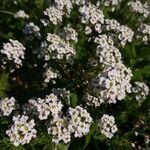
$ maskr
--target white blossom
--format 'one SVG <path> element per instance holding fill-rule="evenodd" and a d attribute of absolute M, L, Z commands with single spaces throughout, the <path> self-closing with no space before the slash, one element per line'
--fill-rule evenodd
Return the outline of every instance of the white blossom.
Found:
<path fill-rule="evenodd" d="M 45 99 L 38 98 L 36 102 L 36 100 L 29 100 L 29 103 L 34 106 L 35 106 L 35 110 L 37 111 L 37 114 L 40 120 L 44 120 L 48 118 L 49 114 L 50 115 L 55 119 L 57 119 L 59 114 L 60 113 L 63 106 L 61 102 L 56 95 L 52 94 L 48 95 L 47 95 Z"/>
<path fill-rule="evenodd" d="M 111 10 L 114 11 L 115 9 L 119 4 L 122 0 L 102 0 L 104 1 L 104 5 L 107 7 L 111 7 Z"/>
<path fill-rule="evenodd" d="M 129 7 L 130 5 L 131 11 L 136 12 L 143 15 L 143 17 L 147 18 L 149 16 L 150 12 L 150 10 L 147 2 L 146 1 L 143 5 L 141 2 L 142 1 L 136 0 L 137 1 L 132 1 L 128 2 Z"/>
<path fill-rule="evenodd" d="M 52 59 L 60 59 L 58 60 L 67 59 L 65 60 L 69 62 L 72 61 L 76 54 L 76 53 L 73 47 L 70 46 L 70 44 L 61 39 L 58 35 L 54 34 L 52 34 L 48 33 L 47 39 L 48 43 L 49 41 L 47 51 L 50 55 Z"/>
<path fill-rule="evenodd" d="M 26 11 L 22 10 L 19 10 L 17 13 L 16 11 L 15 18 L 29 18 L 29 15 L 24 12 Z"/>
<path fill-rule="evenodd" d="M 16 99 L 15 101 L 14 97 L 9 98 L 5 97 L 7 98 L 1 99 L 0 104 L 0 114 L 3 116 L 9 116 L 15 108 L 16 106 L 15 107 Z"/>
<path fill-rule="evenodd" d="M 24 52 L 26 48 L 18 41 L 16 40 L 9 39 L 10 42 L 6 43 L 3 43 L 3 49 L 0 50 L 1 53 L 7 56 L 7 58 L 9 61 L 13 61 L 14 62 L 16 67 L 18 68 L 22 66 L 22 61 L 24 58 L 25 54 Z M 4 62 L 5 64 L 5 61 Z"/>
<path fill-rule="evenodd" d="M 145 44 L 149 43 L 147 42 L 150 41 L 150 25 L 142 23 L 138 29 L 138 30 L 140 33 L 140 35 L 137 35 L 142 38 L 142 40 Z"/>
<path fill-rule="evenodd" d="M 56 119 L 58 120 L 53 120 L 51 121 L 49 126 L 48 129 L 48 134 L 52 135 L 52 142 L 56 143 L 56 144 L 60 142 L 60 141 L 64 141 L 62 142 L 67 143 L 71 141 L 72 127 L 73 126 L 69 125 L 68 120 L 68 118 L 64 117 L 60 118 Z"/>
<path fill-rule="evenodd" d="M 80 106 L 76 106 L 76 108 L 72 108 L 70 107 L 67 112 L 67 116 L 66 117 L 64 116 L 61 117 L 61 116 L 55 120 L 52 120 L 49 125 L 48 130 L 48 134 L 52 135 L 52 141 L 57 144 L 58 143 L 62 141 L 65 143 L 67 143 L 71 141 L 71 136 L 77 137 L 81 137 L 85 135 L 89 132 L 90 127 L 92 123 L 92 119 L 86 109 L 84 109 Z"/>
<path fill-rule="evenodd" d="M 60 36 L 65 40 L 68 41 L 72 41 L 77 42 L 78 40 L 77 35 L 78 37 L 78 33 L 72 28 L 68 26 L 67 27 L 66 26 L 61 34 L 60 32 Z"/>
<path fill-rule="evenodd" d="M 114 135 L 114 133 L 118 131 L 117 126 L 115 124 L 115 118 L 112 116 L 110 116 L 106 114 L 104 114 L 101 119 L 99 123 L 98 124 L 98 125 L 100 129 L 102 134 L 103 134 L 107 137 L 111 139 Z"/>
<path fill-rule="evenodd" d="M 35 125 L 35 123 L 33 119 L 31 120 L 29 120 L 29 117 L 24 115 L 21 116 L 19 115 L 13 117 L 13 122 L 14 122 L 10 129 L 6 131 L 6 134 L 9 136 L 11 143 L 12 141 L 15 146 L 23 145 L 30 142 L 32 138 L 35 138 L 36 136 L 37 131 L 34 129 Z"/>
<path fill-rule="evenodd" d="M 87 24 L 91 23 L 93 25 L 97 23 L 104 23 L 104 15 L 102 11 L 96 6 L 90 3 L 87 3 L 87 4 L 79 8 L 79 11 L 81 15 L 81 21 L 83 24 Z"/>
<path fill-rule="evenodd" d="M 45 77 L 44 82 L 46 83 L 50 83 L 48 82 L 52 81 L 52 83 L 56 83 L 55 80 L 56 79 L 59 77 L 60 77 L 60 75 L 58 71 L 56 71 L 50 67 L 48 68 L 47 69 L 45 73 Z"/>
<path fill-rule="evenodd" d="M 135 85 L 132 89 L 133 93 L 137 94 L 135 96 L 135 97 L 137 101 L 141 103 L 142 101 L 146 99 L 146 97 L 149 93 L 149 88 L 144 82 L 140 82 L 138 81 L 134 83 Z"/>
<path fill-rule="evenodd" d="M 56 25 L 62 22 L 62 20 L 64 13 L 63 11 L 53 6 L 51 6 L 45 10 L 44 13 L 45 16 L 48 16 L 48 20 L 54 24 L 55 25 Z"/>
<path fill-rule="evenodd" d="M 88 110 L 84 109 L 80 106 L 76 106 L 76 108 L 72 108 L 70 107 L 68 111 L 68 114 L 70 118 L 70 124 L 72 125 L 75 138 L 76 137 L 82 137 L 82 136 L 87 134 L 89 131 L 92 121 L 92 119 L 90 115 L 87 111 Z"/>

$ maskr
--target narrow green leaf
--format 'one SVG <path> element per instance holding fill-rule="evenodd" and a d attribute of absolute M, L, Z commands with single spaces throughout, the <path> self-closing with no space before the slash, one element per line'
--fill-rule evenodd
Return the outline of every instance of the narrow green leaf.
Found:
<path fill-rule="evenodd" d="M 71 92 L 70 98 L 70 102 L 72 107 L 75 108 L 77 104 L 78 99 L 76 94 L 72 93 Z"/>
<path fill-rule="evenodd" d="M 15 14 L 9 11 L 4 10 L 0 10 L 0 13 L 8 14 L 9 15 L 13 15 L 14 17 Z"/>

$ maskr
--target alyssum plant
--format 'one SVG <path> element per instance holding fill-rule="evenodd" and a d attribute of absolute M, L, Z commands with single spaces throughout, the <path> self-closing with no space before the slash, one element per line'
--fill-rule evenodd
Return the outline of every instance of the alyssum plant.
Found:
<path fill-rule="evenodd" d="M 1 19 L 0 24 L 2 26 L 0 51 L 1 63 L 0 93 L 1 99 L 0 104 L 1 136 L 0 146 L 3 149 L 59 149 L 113 149 L 117 150 L 126 149 L 145 149 L 149 147 L 150 133 L 148 122 L 150 121 L 149 102 L 145 100 L 149 93 L 149 88 L 147 85 L 150 73 L 148 69 L 150 50 L 148 51 L 150 39 L 150 7 L 148 1 L 108 0 L 57 0 L 49 1 L 39 0 L 27 1 L 15 0 L 11 2 L 2 0 L 0 14 Z"/>

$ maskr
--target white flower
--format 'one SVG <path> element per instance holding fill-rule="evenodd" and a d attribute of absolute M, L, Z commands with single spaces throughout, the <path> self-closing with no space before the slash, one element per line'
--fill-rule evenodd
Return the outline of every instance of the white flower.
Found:
<path fill-rule="evenodd" d="M 69 62 L 73 61 L 74 56 L 75 58 L 76 53 L 73 47 L 70 46 L 70 44 L 61 39 L 58 35 L 48 33 L 47 40 L 49 43 L 47 44 L 49 44 L 47 49 L 47 53 L 50 54 L 52 59 L 57 59 L 59 60 L 66 59 L 67 62 Z"/>
<path fill-rule="evenodd" d="M 85 34 L 87 34 L 87 35 L 91 33 L 92 33 L 92 29 L 88 26 L 86 26 L 85 29 Z"/>
<path fill-rule="evenodd" d="M 61 141 L 64 141 L 62 142 L 67 143 L 71 141 L 71 138 L 72 128 L 68 123 L 68 119 L 65 117 L 61 118 L 56 119 L 58 120 L 53 120 L 51 121 L 49 126 L 48 129 L 48 134 L 51 134 L 52 136 L 52 141 L 57 144 L 58 143 Z"/>
<path fill-rule="evenodd" d="M 123 0 L 102 0 L 104 1 L 104 5 L 108 7 L 112 7 L 112 9 L 110 10 L 114 11 L 115 7 L 119 6 L 117 5 Z"/>
<path fill-rule="evenodd" d="M 65 27 L 63 32 L 59 34 L 61 35 L 61 37 L 65 39 L 67 41 L 72 41 L 77 42 L 78 40 L 77 35 L 78 37 L 78 33 L 72 28 L 68 26 L 66 27 Z"/>
<path fill-rule="evenodd" d="M 24 59 L 25 52 L 24 54 L 24 52 L 26 48 L 18 41 L 16 40 L 9 39 L 10 42 L 6 43 L 3 43 L 3 49 L 0 50 L 1 53 L 7 56 L 7 59 L 14 62 L 17 68 L 21 67 L 22 65 L 22 59 Z"/>
<path fill-rule="evenodd" d="M 135 82 L 135 85 L 132 89 L 133 93 L 137 94 L 135 96 L 135 97 L 137 101 L 141 103 L 145 98 L 146 100 L 146 97 L 149 93 L 149 87 L 143 82 L 137 82 L 139 81 Z"/>
<path fill-rule="evenodd" d="M 142 37 L 142 41 L 146 44 L 148 43 L 149 40 L 150 42 L 150 25 L 146 24 L 144 24 L 142 23 L 138 29 L 140 33 L 141 34 L 137 36 L 140 36 L 137 38 Z"/>
<path fill-rule="evenodd" d="M 31 120 L 30 121 L 28 116 L 21 115 L 23 116 L 17 115 L 19 116 L 14 116 L 13 119 L 14 124 L 12 125 L 10 129 L 6 131 L 6 134 L 10 137 L 10 141 L 16 146 L 23 145 L 30 142 L 32 138 L 35 138 L 36 136 L 37 131 L 34 128 L 35 124 L 33 119 Z"/>
<path fill-rule="evenodd" d="M 14 98 L 14 97 L 9 98 L 5 97 L 7 98 L 1 99 L 0 104 L 0 111 L 2 116 L 9 116 L 14 109 L 15 109 L 15 105 L 16 101 Z"/>
<path fill-rule="evenodd" d="M 106 114 L 104 114 L 101 119 L 99 123 L 98 124 L 99 127 L 101 131 L 101 133 L 105 135 L 106 137 L 111 138 L 114 136 L 114 132 L 115 134 L 118 130 L 116 125 L 115 124 L 115 120 L 113 116 L 109 116 Z"/>
<path fill-rule="evenodd" d="M 29 15 L 24 12 L 26 11 L 22 10 L 19 10 L 17 13 L 16 11 L 15 18 L 29 18 Z"/>
<path fill-rule="evenodd" d="M 90 3 L 87 3 L 87 4 L 79 8 L 79 11 L 82 17 L 81 20 L 82 23 L 85 24 L 91 23 L 93 25 L 97 23 L 103 23 L 104 21 L 104 15 L 102 11 L 96 6 Z"/>
<path fill-rule="evenodd" d="M 53 79 L 56 79 L 61 75 L 57 72 L 59 71 L 55 71 L 50 67 L 48 68 L 47 69 L 45 73 L 45 77 L 46 77 L 44 81 L 45 83 L 49 83 L 51 80 L 53 84 L 54 82 L 55 84 L 55 80 Z"/>
<path fill-rule="evenodd" d="M 29 103 L 34 106 L 35 106 L 35 109 L 33 110 L 36 110 L 38 114 L 37 114 L 40 120 L 44 120 L 48 118 L 49 114 L 50 115 L 55 119 L 57 119 L 59 114 L 60 113 L 63 106 L 61 102 L 56 95 L 52 94 L 48 95 L 47 95 L 45 99 L 38 98 L 36 102 L 36 100 L 29 100 Z"/>
<path fill-rule="evenodd" d="M 90 127 L 92 123 L 92 119 L 86 109 L 81 108 L 83 107 L 77 106 L 76 108 L 72 108 L 70 107 L 67 112 L 67 116 L 66 117 L 62 116 L 61 118 L 61 116 L 56 119 L 53 119 L 50 123 L 48 129 L 48 134 L 52 135 L 52 141 L 57 144 L 58 143 L 62 141 L 65 143 L 67 143 L 71 141 L 71 136 L 74 135 L 74 137 L 81 137 L 85 135 L 89 132 Z"/>
<path fill-rule="evenodd" d="M 68 111 L 68 113 L 70 120 L 70 124 L 71 124 L 73 128 L 75 138 L 76 137 L 82 137 L 82 136 L 87 134 L 88 133 L 92 122 L 92 118 L 91 118 L 89 113 L 88 113 L 86 109 L 84 109 L 80 106 L 78 106 L 74 109 L 70 107 Z"/>
<path fill-rule="evenodd" d="M 57 24 L 62 22 L 62 18 L 64 14 L 65 13 L 61 10 L 53 6 L 52 6 L 48 8 L 44 11 L 44 15 L 47 16 L 48 16 L 50 22 L 51 21 L 54 25 L 58 25 Z"/>
<path fill-rule="evenodd" d="M 137 0 L 135 2 L 133 1 L 128 2 L 129 7 L 130 5 L 131 11 L 136 12 L 143 15 L 143 17 L 147 18 L 149 16 L 150 12 L 149 7 L 147 2 L 143 4 L 142 5 L 141 1 Z"/>

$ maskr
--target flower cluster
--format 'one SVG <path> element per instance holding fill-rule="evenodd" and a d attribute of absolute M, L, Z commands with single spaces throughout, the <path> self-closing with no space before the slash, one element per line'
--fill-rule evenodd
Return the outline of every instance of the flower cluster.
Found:
<path fill-rule="evenodd" d="M 106 137 L 111 138 L 115 135 L 113 134 L 118 131 L 117 126 L 115 124 L 115 120 L 113 116 L 110 116 L 106 114 L 104 114 L 101 119 L 99 123 L 98 124 L 99 128 L 100 126 L 101 133 L 105 135 Z"/>
<path fill-rule="evenodd" d="M 137 94 L 135 96 L 135 97 L 138 102 L 141 102 L 146 99 L 146 97 L 149 93 L 149 87 L 143 82 L 137 82 L 139 81 L 135 82 L 135 85 L 132 89 L 133 93 Z"/>
<path fill-rule="evenodd" d="M 112 7 L 111 10 L 114 11 L 115 9 L 122 0 L 102 0 L 104 1 L 104 5 L 107 7 Z"/>
<path fill-rule="evenodd" d="M 69 126 L 68 119 L 69 118 L 63 117 L 59 117 L 61 118 L 57 118 L 57 120 L 53 120 L 51 121 L 49 126 L 48 129 L 48 134 L 52 135 L 52 142 L 57 143 L 61 142 L 59 141 L 64 141 L 62 142 L 67 143 L 71 141 L 72 126 L 70 124 Z"/>
<path fill-rule="evenodd" d="M 62 39 L 63 37 L 65 41 L 72 41 L 77 42 L 78 40 L 77 35 L 78 37 L 78 33 L 72 28 L 68 26 L 69 27 L 65 27 L 63 33 L 61 33 Z"/>
<path fill-rule="evenodd" d="M 36 102 L 36 100 L 29 100 L 30 105 L 32 105 L 36 108 L 34 110 L 38 111 L 37 112 L 37 114 L 40 120 L 44 120 L 48 118 L 49 114 L 50 115 L 54 118 L 57 119 L 59 114 L 60 113 L 63 106 L 61 102 L 58 98 L 58 97 L 53 94 L 49 94 L 51 95 L 47 95 L 45 99 L 38 98 Z"/>
<path fill-rule="evenodd" d="M 51 80 L 53 84 L 54 82 L 55 84 L 55 80 L 53 79 L 56 79 L 60 76 L 58 72 L 59 71 L 55 71 L 50 67 L 46 70 L 45 74 L 45 78 L 46 77 L 44 81 L 45 83 L 49 83 Z"/>
<path fill-rule="evenodd" d="M 99 62 L 104 66 L 115 66 L 116 63 L 121 63 L 121 54 L 119 50 L 114 46 L 113 45 L 114 42 L 113 41 L 110 36 L 108 38 L 108 36 L 104 34 L 105 35 L 99 35 L 99 37 L 96 37 L 94 41 L 94 42 L 98 44 L 96 51 L 96 54 L 99 59 Z"/>
<path fill-rule="evenodd" d="M 96 6 L 90 3 L 86 4 L 88 5 L 84 5 L 84 6 L 79 8 L 79 11 L 81 15 L 81 22 L 84 24 L 89 24 L 89 23 L 93 25 L 97 23 L 104 23 L 104 15 L 102 11 Z"/>
<path fill-rule="evenodd" d="M 98 106 L 103 102 L 111 103 L 115 103 L 118 101 L 116 100 L 121 100 L 125 98 L 126 94 L 126 92 L 129 93 L 131 92 L 131 86 L 130 82 L 132 75 L 131 71 L 130 69 L 125 67 L 123 64 L 119 63 L 113 67 L 109 67 L 103 70 L 97 77 L 92 80 L 92 89 L 88 91 L 89 93 L 90 94 L 86 94 L 86 99 L 87 97 L 88 104 Z"/>
<path fill-rule="evenodd" d="M 71 108 L 69 108 L 68 113 L 70 119 L 70 123 L 72 126 L 74 134 L 74 137 L 82 137 L 82 136 L 87 134 L 89 131 L 92 121 L 92 119 L 90 115 L 87 111 L 87 110 L 82 108 L 81 106 L 77 106 L 75 109 Z"/>
<path fill-rule="evenodd" d="M 22 10 L 19 10 L 17 13 L 16 11 L 15 18 L 29 18 L 29 15 L 24 12 L 26 11 Z"/>
<path fill-rule="evenodd" d="M 29 117 L 27 116 L 21 115 L 23 116 L 18 115 L 16 116 L 14 116 L 13 119 L 14 124 L 11 126 L 10 130 L 7 130 L 6 133 L 9 137 L 10 138 L 10 142 L 11 140 L 15 146 L 17 146 L 21 144 L 22 145 L 23 145 L 30 142 L 32 138 L 35 138 L 36 136 L 37 131 L 34 129 L 35 125 L 34 120 L 29 120 Z"/>
<path fill-rule="evenodd" d="M 47 16 L 48 16 L 48 21 L 52 22 L 54 25 L 58 25 L 57 24 L 62 22 L 62 18 L 64 14 L 65 13 L 61 10 L 53 6 L 52 6 L 48 8 L 44 11 L 44 15 Z M 46 26 L 48 24 L 47 22 Z"/>
<path fill-rule="evenodd" d="M 141 24 L 141 25 L 138 30 L 139 30 L 142 35 L 139 36 L 142 36 L 142 40 L 145 44 L 149 43 L 147 42 L 150 41 L 150 25 L 145 24 Z"/>
<path fill-rule="evenodd" d="M 143 15 L 143 17 L 147 18 L 149 16 L 150 12 L 149 7 L 147 2 L 146 1 L 143 5 L 141 2 L 142 1 L 136 0 L 135 2 L 133 1 L 128 2 L 128 4 L 131 8 L 131 11 L 136 12 Z"/>
<path fill-rule="evenodd" d="M 22 59 L 24 59 L 25 52 L 24 54 L 24 52 L 26 48 L 22 45 L 19 41 L 10 39 L 8 43 L 3 43 L 3 49 L 0 50 L 0 53 L 6 55 L 8 60 L 12 61 L 14 62 L 16 67 L 18 68 L 22 66 Z M 3 61 L 4 64 L 6 64 L 6 61 Z"/>
<path fill-rule="evenodd" d="M 66 10 L 69 15 L 70 13 L 73 8 L 72 4 L 73 6 L 73 2 L 70 0 L 54 0 L 55 4 L 54 5 L 59 9 L 64 11 L 65 12 Z"/>
<path fill-rule="evenodd" d="M 116 32 L 117 34 L 117 38 L 121 41 L 121 45 L 124 46 L 126 46 L 124 45 L 128 42 L 132 42 L 134 33 L 130 28 L 125 25 L 119 25 L 121 24 L 117 21 L 113 19 L 105 19 L 105 25 L 106 23 L 105 27 L 107 31 L 111 31 L 112 30 Z"/>
<path fill-rule="evenodd" d="M 16 99 L 15 101 L 14 97 L 9 98 L 5 97 L 7 98 L 1 99 L 0 104 L 0 114 L 3 116 L 9 116 L 15 108 Z"/>
<path fill-rule="evenodd" d="M 82 136 L 87 134 L 89 131 L 92 121 L 92 119 L 86 109 L 84 109 L 80 106 L 76 106 L 76 108 L 69 108 L 67 113 L 67 117 L 61 117 L 56 120 L 52 120 L 49 126 L 48 131 L 49 134 L 53 135 L 53 139 L 51 140 L 55 143 L 59 143 L 57 142 L 64 141 L 62 142 L 67 143 L 71 141 L 71 135 L 74 135 L 74 137 L 82 137 Z"/>
<path fill-rule="evenodd" d="M 39 40 L 41 37 L 41 35 L 39 31 L 40 31 L 40 28 L 37 26 L 32 22 L 31 22 L 27 24 L 26 25 L 24 29 L 23 28 L 23 32 L 26 36 L 27 41 L 28 40 L 32 40 L 34 38 L 32 37 L 37 37 Z"/>
<path fill-rule="evenodd" d="M 47 61 L 48 60 L 51 58 L 48 57 L 50 53 L 50 55 L 52 59 L 59 59 L 60 59 L 60 60 L 65 58 L 66 60 L 66 61 L 70 62 L 72 59 L 73 58 L 74 58 L 76 53 L 73 47 L 71 47 L 69 43 L 67 43 L 63 40 L 57 35 L 49 33 L 48 34 L 47 38 L 48 44 L 47 52 L 49 53 L 49 54 L 45 56 Z"/>

